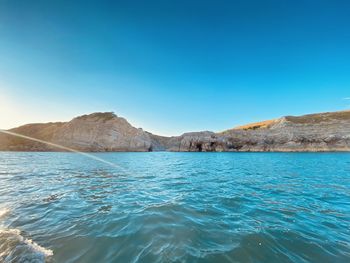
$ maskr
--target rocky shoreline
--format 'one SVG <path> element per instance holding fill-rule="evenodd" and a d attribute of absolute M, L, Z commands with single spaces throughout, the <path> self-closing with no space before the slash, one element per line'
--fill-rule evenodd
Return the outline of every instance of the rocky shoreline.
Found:
<path fill-rule="evenodd" d="M 277 119 L 242 126 L 219 133 L 207 131 L 186 133 L 180 136 L 167 137 L 156 135 L 134 127 L 124 119 L 110 112 L 85 115 L 77 117 L 68 122 L 63 122 L 39 124 L 27 124 L 7 131 L 71 148 L 75 150 L 89 152 L 111 152 L 132 151 L 136 152 L 159 151 L 204 152 L 274 152 L 313 152 L 336 151 L 350 151 L 350 111 L 334 112 L 312 114 L 301 116 L 288 116 Z M 0 151 L 63 151 L 53 146 L 40 142 L 12 136 L 8 134 L 0 133 Z"/>

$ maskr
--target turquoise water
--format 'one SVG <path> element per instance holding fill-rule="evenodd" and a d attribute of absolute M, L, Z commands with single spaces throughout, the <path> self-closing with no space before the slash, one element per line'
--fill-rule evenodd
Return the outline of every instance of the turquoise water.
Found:
<path fill-rule="evenodd" d="M 120 169 L 74 153 L 0 153 L 0 262 L 102 262 L 302 262 L 350 262 L 350 154 L 340 153 L 153 153 L 101 153 L 95 155 L 118 165 Z"/>

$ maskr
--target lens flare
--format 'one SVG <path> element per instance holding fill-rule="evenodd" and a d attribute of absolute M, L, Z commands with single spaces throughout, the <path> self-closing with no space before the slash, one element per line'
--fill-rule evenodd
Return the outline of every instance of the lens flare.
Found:
<path fill-rule="evenodd" d="M 79 154 L 88 158 L 95 160 L 113 167 L 114 168 L 122 169 L 125 173 L 125 169 L 122 167 L 111 162 L 105 160 L 94 155 L 84 152 L 83 152 L 67 147 L 57 144 L 43 140 L 24 135 L 9 131 L 0 129 L 0 133 L 2 133 L 21 138 L 26 139 L 37 142 L 43 143 L 50 146 L 66 151 L 67 151 Z"/>

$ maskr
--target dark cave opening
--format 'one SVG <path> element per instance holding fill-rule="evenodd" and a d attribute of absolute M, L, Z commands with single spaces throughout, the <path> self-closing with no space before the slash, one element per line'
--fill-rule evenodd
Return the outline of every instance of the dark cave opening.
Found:
<path fill-rule="evenodd" d="M 197 143 L 196 146 L 196 150 L 200 152 L 202 152 L 202 144 L 201 143 Z"/>

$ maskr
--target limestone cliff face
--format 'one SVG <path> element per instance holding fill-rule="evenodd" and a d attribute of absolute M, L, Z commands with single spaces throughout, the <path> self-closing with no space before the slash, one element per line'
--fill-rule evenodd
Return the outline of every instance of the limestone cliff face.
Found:
<path fill-rule="evenodd" d="M 151 140 L 148 134 L 141 129 L 138 129 L 132 126 L 123 118 L 118 117 L 112 113 L 93 113 L 95 114 L 86 115 L 78 117 L 65 124 L 55 131 L 52 139 L 54 143 L 79 150 L 84 151 L 151 151 L 152 147 Z"/>
<path fill-rule="evenodd" d="M 262 128 L 258 127 L 242 129 L 235 129 L 222 133 L 229 138 L 238 140 L 237 145 L 241 151 L 350 151 L 350 111 L 329 113 L 313 114 L 296 117 L 290 116 L 284 117 L 273 122 L 268 127 Z"/>
<path fill-rule="evenodd" d="M 350 111 L 313 114 L 296 117 L 288 116 L 278 119 L 245 125 L 219 133 L 209 132 L 210 131 L 186 133 L 180 136 L 168 137 L 154 135 L 132 126 L 124 119 L 119 117 L 112 113 L 96 113 L 75 118 L 69 122 L 38 124 L 30 124 L 9 130 L 17 133 L 82 151 L 206 151 L 336 151 L 350 151 Z M 50 151 L 61 150 L 49 145 L 0 133 L 0 150 L 12 151 Z"/>
<path fill-rule="evenodd" d="M 214 132 L 206 131 L 201 132 L 194 132 L 186 133 L 180 136 L 175 137 L 171 137 L 166 140 L 164 145 L 166 150 L 171 151 L 219 151 L 219 147 L 212 147 L 215 145 L 211 144 L 219 139 L 217 137 Z"/>

